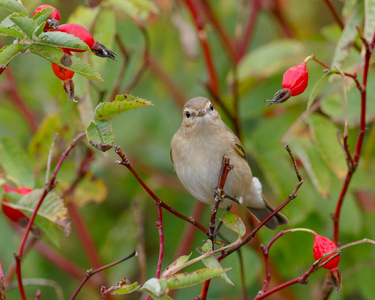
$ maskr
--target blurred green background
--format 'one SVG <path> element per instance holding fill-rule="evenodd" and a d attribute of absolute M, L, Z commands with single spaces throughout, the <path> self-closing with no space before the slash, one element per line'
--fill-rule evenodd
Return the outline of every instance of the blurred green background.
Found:
<path fill-rule="evenodd" d="M 75 74 L 77 104 L 68 101 L 59 79 L 54 76 L 49 62 L 32 54 L 18 56 L 0 78 L 0 137 L 12 138 L 27 152 L 33 166 L 38 188 L 43 188 L 47 156 L 55 131 L 60 136 L 53 156 L 58 159 L 77 132 L 85 129 L 91 120 L 92 110 L 101 101 L 108 101 L 115 86 L 119 86 L 118 94 L 124 93 L 144 61 L 145 39 L 139 24 L 144 28 L 149 39 L 149 65 L 137 84 L 126 92 L 151 101 L 155 105 L 126 112 L 112 119 L 116 145 L 120 145 L 141 177 L 163 201 L 188 217 L 192 214 L 196 204 L 178 181 L 169 156 L 170 140 L 180 125 L 183 101 L 196 96 L 212 97 L 205 87 L 208 75 L 192 19 L 183 1 L 164 0 L 102 1 L 99 6 L 90 8 L 86 1 L 23 1 L 30 13 L 40 4 L 51 4 L 61 12 L 61 23 L 78 23 L 84 25 L 96 39 L 119 54 L 117 62 L 102 59 L 86 53 L 81 56 L 93 65 L 102 75 L 104 82 L 93 82 Z M 343 132 L 344 114 L 342 78 L 337 75 L 323 82 L 317 93 L 315 111 L 306 114 L 306 104 L 314 86 L 323 75 L 323 68 L 312 61 L 308 61 L 309 85 L 305 92 L 285 103 L 266 107 L 263 100 L 270 99 L 281 87 L 282 75 L 290 67 L 298 64 L 312 54 L 331 67 L 333 62 L 346 72 L 362 74 L 360 51 L 350 48 L 338 62 L 337 47 L 342 31 L 335 22 L 325 1 L 269 0 L 261 1 L 250 42 L 245 55 L 237 65 L 237 72 L 241 137 L 255 176 L 260 177 L 266 196 L 274 206 L 283 202 L 298 183 L 284 145 L 288 142 L 297 159 L 304 182 L 296 198 L 282 211 L 291 221 L 285 228 L 305 227 L 331 239 L 333 227 L 331 215 L 334 211 L 346 171 L 345 160 L 336 138 L 335 129 Z M 143 281 L 155 275 L 160 240 L 156 227 L 157 211 L 153 201 L 126 168 L 115 163 L 118 157 L 112 148 L 104 155 L 95 149 L 89 175 L 77 187 L 76 193 L 69 199 L 77 204 L 103 265 L 124 257 L 144 245 L 145 265 L 134 258 L 94 276 L 78 295 L 77 299 L 100 299 L 100 285 L 111 286 L 125 277 L 132 281 Z M 367 122 L 369 130 L 366 134 L 360 164 L 345 199 L 340 221 L 340 244 L 375 236 L 374 134 L 375 95 L 372 91 L 375 81 L 375 74 L 372 67 L 369 72 Z M 343 251 L 339 267 L 343 276 L 343 293 L 332 292 L 331 299 L 372 299 L 375 293 L 374 248 L 366 243 Z M 312 253 L 313 236 L 302 232 L 285 235 L 271 248 L 270 257 L 274 271 L 271 283 L 280 284 L 303 274 L 315 262 Z M 47 278 L 60 286 L 66 299 L 72 295 L 82 279 L 64 272 L 33 247 L 22 260 L 23 278 Z M 220 98 L 229 111 L 233 112 L 233 65 L 213 25 L 202 16 L 220 86 Z M 252 2 L 216 0 L 209 2 L 216 17 L 231 39 L 240 40 L 248 20 Z M 275 233 L 263 228 L 252 247 L 243 246 L 241 253 L 245 269 L 246 296 L 254 297 L 261 288 L 265 275 L 263 259 L 259 251 L 259 243 L 267 244 Z M 232 267 L 227 273 L 236 286 L 230 286 L 217 277 L 211 283 L 208 299 L 241 299 L 242 293 L 238 254 L 233 254 L 222 262 L 223 267 Z M 165 248 L 164 269 L 173 261 L 190 225 L 164 211 Z M 48 246 L 83 270 L 92 268 L 73 225 L 71 237 L 60 234 L 58 248 L 43 239 Z M 5 273 L 14 264 L 13 254 L 19 248 L 20 236 L 11 224 L 1 215 L 0 259 Z M 318 299 L 327 270 L 323 269 L 310 276 L 308 285 L 295 285 L 269 299 Z M 81 161 L 90 145 L 86 140 L 72 152 L 59 173 L 56 192 L 60 193 L 69 186 Z M 353 152 L 358 133 L 360 96 L 352 81 L 346 80 L 349 115 L 349 148 Z M 356 17 L 362 27 L 365 10 L 363 1 L 331 1 L 344 22 Z M 35 117 L 38 130 L 34 132 L 15 103 L 11 82 L 16 84 L 17 94 Z M 178 291 L 173 295 L 177 299 L 190 299 L 199 295 L 201 285 Z M 196 230 L 194 240 L 184 254 L 198 255 L 195 249 L 201 245 L 206 236 Z M 42 293 L 42 299 L 57 299 L 55 291 L 50 287 L 38 286 Z M 234 125 L 217 103 L 212 101 L 225 122 L 234 130 Z M 205 206 L 200 222 L 208 227 L 210 209 Z M 8 299 L 20 299 L 17 288 L 7 290 Z M 119 39 L 130 54 L 127 63 L 119 47 Z M 28 297 L 35 297 L 36 285 L 25 286 Z M 119 299 L 139 299 L 141 294 L 135 293 Z M 236 239 L 232 233 L 224 231 L 223 235 L 230 240 Z M 2 37 L 2 46 L 11 43 L 13 39 Z M 129 2 L 138 9 L 125 11 Z M 0 19 L 10 13 L 1 8 Z M 186 45 L 181 44 L 181 38 L 189 38 Z M 203 267 L 200 262 L 190 270 Z M 248 221 L 246 214 L 240 210 L 242 216 Z M 358 37 L 354 43 L 361 45 Z"/>

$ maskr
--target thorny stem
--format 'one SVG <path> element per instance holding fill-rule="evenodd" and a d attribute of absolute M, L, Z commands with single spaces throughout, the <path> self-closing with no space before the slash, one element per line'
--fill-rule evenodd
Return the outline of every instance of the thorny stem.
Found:
<path fill-rule="evenodd" d="M 49 183 L 45 188 L 38 202 L 28 223 L 20 245 L 17 253 L 15 256 L 16 261 L 17 279 L 19 287 L 20 294 L 22 299 L 25 300 L 26 296 L 22 282 L 21 269 L 21 260 L 23 256 L 23 252 L 27 238 L 37 214 L 38 211 L 42 203 L 49 192 L 53 189 L 56 184 L 56 177 L 59 170 L 62 164 L 67 157 L 70 152 L 76 145 L 79 139 L 85 136 L 85 132 L 82 132 L 75 137 L 70 145 L 67 149 L 61 156 L 56 166 Z"/>
<path fill-rule="evenodd" d="M 154 199 L 155 203 L 156 203 L 165 209 L 179 218 L 184 220 L 190 223 L 196 227 L 207 235 L 208 235 L 208 230 L 198 222 L 192 218 L 189 218 L 183 215 L 172 208 L 168 205 L 163 202 L 160 198 L 158 198 L 144 182 L 130 164 L 124 153 L 122 151 L 120 147 L 120 146 L 116 145 L 115 148 L 116 153 L 120 156 L 121 160 L 116 162 L 127 167 L 142 186 L 150 196 Z"/>
<path fill-rule="evenodd" d="M 190 13 L 192 16 L 195 25 L 197 29 L 197 32 L 203 53 L 203 55 L 208 73 L 209 77 L 209 84 L 212 91 L 215 95 L 219 95 L 220 93 L 218 80 L 211 53 L 210 47 L 207 38 L 207 34 L 204 28 L 203 21 L 199 15 L 198 9 L 194 0 L 183 0 Z"/>
<path fill-rule="evenodd" d="M 134 256 L 137 256 L 137 251 L 133 251 L 132 253 L 125 257 L 121 259 L 106 265 L 101 267 L 94 270 L 88 270 L 85 277 L 82 281 L 79 286 L 70 299 L 71 300 L 75 299 L 81 289 L 86 282 L 89 278 L 97 273 L 116 265 L 125 261 Z"/>

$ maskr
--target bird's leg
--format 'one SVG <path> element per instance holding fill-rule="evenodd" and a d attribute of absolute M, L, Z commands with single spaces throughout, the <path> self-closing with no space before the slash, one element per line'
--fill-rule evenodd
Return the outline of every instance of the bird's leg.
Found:
<path fill-rule="evenodd" d="M 221 196 L 224 200 L 224 198 L 227 199 L 228 199 L 238 204 L 241 204 L 241 199 L 240 201 L 238 197 L 235 197 L 225 193 L 223 190 Z"/>

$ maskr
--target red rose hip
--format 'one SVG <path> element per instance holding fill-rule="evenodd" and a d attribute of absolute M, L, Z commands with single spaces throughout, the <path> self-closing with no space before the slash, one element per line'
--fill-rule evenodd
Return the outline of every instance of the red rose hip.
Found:
<path fill-rule="evenodd" d="M 282 87 L 285 88 L 290 89 L 291 95 L 294 96 L 298 95 L 304 92 L 308 84 L 308 72 L 306 66 L 306 62 L 302 62 L 301 64 L 292 67 L 285 72 L 283 76 Z"/>
<path fill-rule="evenodd" d="M 336 244 L 331 241 L 331 240 L 327 238 L 317 234 L 314 238 L 314 242 L 313 251 L 315 260 L 319 260 L 322 256 L 336 249 L 338 249 L 337 248 Z M 328 262 L 327 263 L 323 265 L 323 268 L 329 269 L 331 270 L 336 269 L 338 265 L 340 260 L 340 256 L 336 256 Z M 326 261 L 331 257 L 335 255 L 335 253 L 333 253 L 323 260 L 322 263 Z"/>
<path fill-rule="evenodd" d="M 44 28 L 45 31 L 53 29 L 57 29 L 59 26 L 60 19 L 60 15 L 57 9 L 54 7 L 50 5 L 42 5 L 38 7 L 37 7 L 34 12 L 33 15 L 34 16 L 39 12 L 47 8 L 52 8 L 54 9 L 50 15 L 47 20 L 47 23 Z"/>
<path fill-rule="evenodd" d="M 87 44 L 90 49 L 94 46 L 95 42 L 94 38 L 91 35 L 83 26 L 76 24 L 64 24 L 60 26 L 59 27 L 56 31 L 64 32 L 70 34 L 71 34 L 80 39 Z M 62 48 L 73 52 L 85 52 L 85 50 Z"/>

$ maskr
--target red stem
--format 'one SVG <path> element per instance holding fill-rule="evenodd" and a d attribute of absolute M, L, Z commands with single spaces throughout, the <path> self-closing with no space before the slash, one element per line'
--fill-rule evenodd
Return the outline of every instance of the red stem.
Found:
<path fill-rule="evenodd" d="M 212 8 L 209 3 L 208 0 L 203 0 L 198 2 L 202 9 L 202 10 L 209 20 L 215 29 L 219 37 L 229 56 L 233 63 L 236 63 L 237 59 L 237 55 L 236 50 L 233 43 L 228 35 L 223 28 L 221 24 L 218 20 L 212 9 Z"/>
<path fill-rule="evenodd" d="M 217 95 L 220 95 L 218 81 L 209 45 L 207 41 L 207 34 L 204 29 L 203 22 L 199 15 L 198 9 L 194 0 L 183 0 L 185 4 L 189 10 L 192 16 L 195 25 L 197 29 L 198 36 L 202 49 L 205 62 L 209 77 L 209 82 L 211 90 Z"/>
<path fill-rule="evenodd" d="M 14 76 L 12 70 L 8 67 L 5 73 L 5 75 L 7 78 L 7 90 L 9 91 L 13 103 L 19 110 L 24 117 L 25 120 L 29 127 L 31 132 L 35 133 L 38 127 L 36 119 L 32 112 L 29 109 L 24 102 L 18 91 Z"/>
<path fill-rule="evenodd" d="M 76 230 L 78 237 L 83 249 L 86 254 L 90 264 L 94 268 L 99 268 L 102 264 L 97 252 L 96 248 L 92 239 L 90 233 L 83 220 L 75 204 L 71 200 L 67 205 L 69 212 L 69 214 Z"/>
<path fill-rule="evenodd" d="M 20 293 L 22 300 L 26 299 L 24 288 L 22 281 L 21 270 L 21 261 L 23 254 L 23 252 L 27 238 L 31 230 L 31 228 L 36 217 L 38 211 L 42 203 L 49 192 L 55 185 L 56 181 L 56 177 L 59 170 L 62 164 L 70 152 L 74 147 L 79 139 L 85 135 L 85 132 L 79 133 L 76 138 L 75 138 L 65 152 L 61 155 L 60 159 L 57 164 L 54 171 L 49 183 L 45 188 L 38 202 L 28 223 L 16 256 L 16 267 L 17 279 Z"/>
<path fill-rule="evenodd" d="M 156 223 L 159 234 L 160 245 L 159 248 L 159 255 L 156 273 L 156 278 L 160 278 L 161 271 L 163 258 L 164 254 L 164 235 L 163 228 L 162 211 L 162 207 L 157 202 L 156 204 L 158 212 L 158 220 Z"/>
<path fill-rule="evenodd" d="M 354 172 L 355 172 L 359 162 L 364 136 L 366 129 L 366 119 L 367 83 L 368 74 L 369 70 L 370 60 L 374 46 L 375 40 L 375 31 L 370 45 L 363 37 L 364 44 L 366 49 L 363 75 L 362 84 L 362 89 L 360 89 L 361 95 L 361 106 L 360 123 L 359 132 L 355 149 L 353 157 L 353 161 L 354 165 L 353 168 L 348 168 L 347 174 L 342 188 L 337 202 L 335 212 L 333 218 L 333 242 L 338 245 L 339 239 L 339 222 L 342 205 Z"/>
<path fill-rule="evenodd" d="M 251 3 L 251 7 L 249 11 L 249 15 L 243 39 L 240 45 L 239 46 L 237 56 L 238 60 L 237 61 L 241 60 L 246 53 L 249 44 L 253 34 L 257 16 L 260 9 L 260 0 L 253 0 Z"/>

